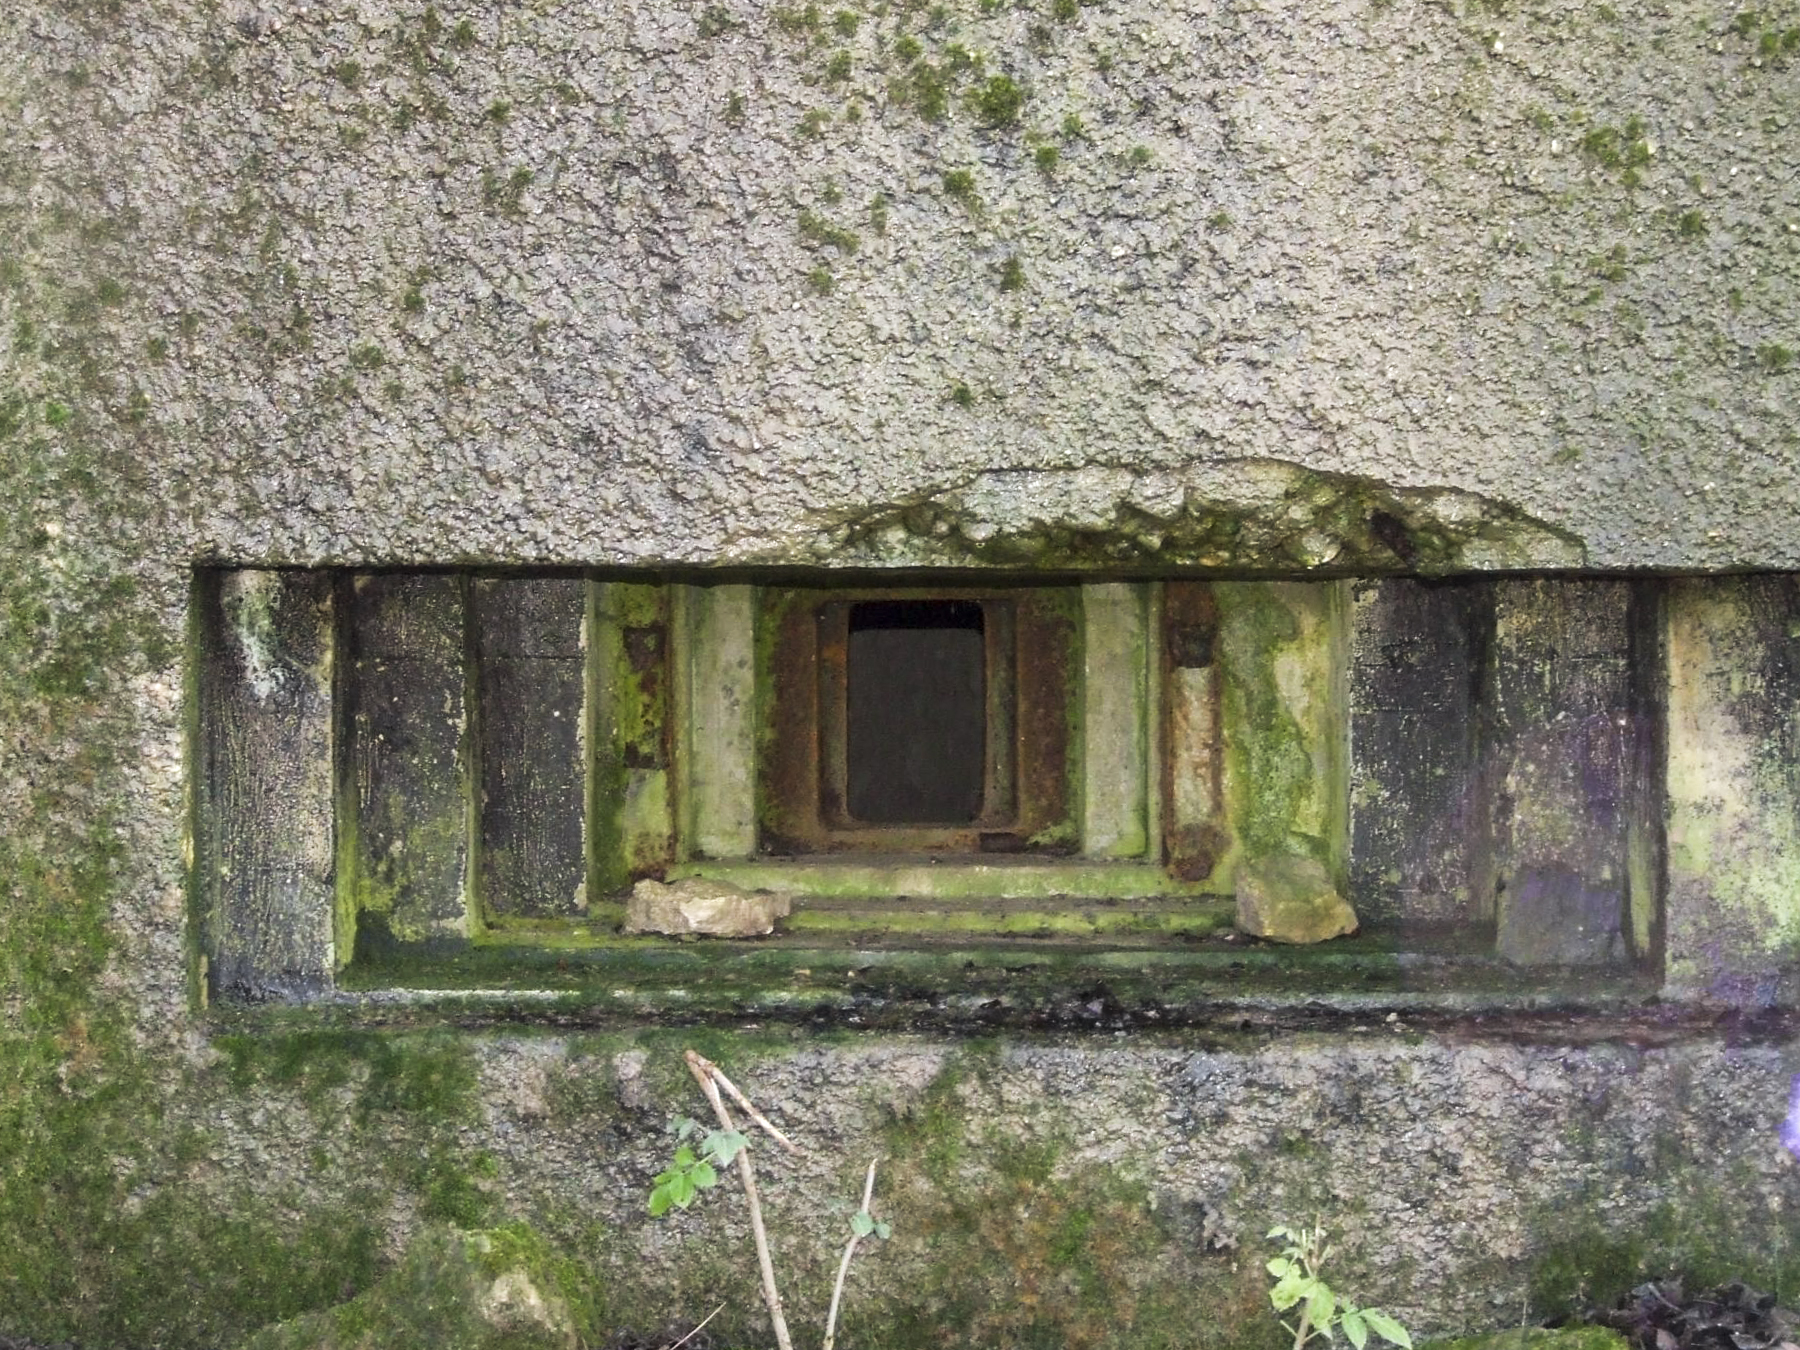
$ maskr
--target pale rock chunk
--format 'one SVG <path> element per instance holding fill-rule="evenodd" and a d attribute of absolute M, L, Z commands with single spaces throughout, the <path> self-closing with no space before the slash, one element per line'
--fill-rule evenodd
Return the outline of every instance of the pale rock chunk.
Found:
<path fill-rule="evenodd" d="M 1244 864 L 1239 870 L 1236 885 L 1237 927 L 1245 933 L 1275 941 L 1296 944 L 1312 944 L 1354 932 L 1360 924 L 1354 910 L 1335 888 L 1324 866 L 1313 858 L 1291 853 Z"/>
<path fill-rule="evenodd" d="M 700 878 L 688 878 L 667 885 L 649 878 L 637 883 L 628 902 L 624 932 L 735 937 L 761 936 L 773 932 L 775 921 L 791 913 L 792 897 L 786 894 L 744 890 L 728 883 Z"/>

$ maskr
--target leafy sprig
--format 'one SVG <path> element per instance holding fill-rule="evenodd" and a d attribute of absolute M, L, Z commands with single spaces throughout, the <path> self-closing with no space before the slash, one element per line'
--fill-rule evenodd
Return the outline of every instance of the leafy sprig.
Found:
<path fill-rule="evenodd" d="M 716 1129 L 704 1135 L 697 1150 L 687 1142 L 702 1128 L 696 1120 L 684 1117 L 672 1123 L 678 1142 L 670 1166 L 654 1178 L 648 1209 L 652 1217 L 659 1217 L 672 1208 L 686 1209 L 701 1191 L 715 1186 L 718 1181 L 718 1169 L 732 1163 L 749 1141 L 741 1131 Z"/>
<path fill-rule="evenodd" d="M 1320 1271 L 1331 1252 L 1325 1227 L 1295 1229 L 1279 1225 L 1271 1229 L 1266 1237 L 1286 1243 L 1281 1255 L 1268 1261 L 1266 1269 L 1276 1282 L 1268 1295 L 1278 1314 L 1297 1307 L 1301 1310 L 1296 1324 L 1282 1319 L 1282 1326 L 1294 1336 L 1293 1350 L 1302 1350 L 1311 1340 L 1322 1339 L 1329 1345 L 1340 1328 L 1355 1350 L 1364 1350 L 1371 1332 L 1403 1350 L 1413 1350 L 1410 1335 L 1402 1324 L 1379 1309 L 1359 1307 L 1337 1294 L 1323 1279 Z"/>

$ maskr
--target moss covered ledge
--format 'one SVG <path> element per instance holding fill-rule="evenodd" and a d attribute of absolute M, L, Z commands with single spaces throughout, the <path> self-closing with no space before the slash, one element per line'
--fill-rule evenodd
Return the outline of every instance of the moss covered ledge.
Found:
<path fill-rule="evenodd" d="M 1302 950 L 1275 947 L 1223 933 L 1204 938 L 975 937 L 948 931 L 930 944 L 863 933 L 811 932 L 751 941 L 678 940 L 575 933 L 569 925 L 533 925 L 530 933 L 439 953 L 371 952 L 340 974 L 338 990 L 315 1007 L 381 1018 L 404 1010 L 407 1018 L 576 1025 L 770 1022 L 974 1034 L 1010 1029 L 1228 1028 L 1249 1024 L 1342 1026 L 1396 1020 L 1473 1026 L 1491 1020 L 1545 1018 L 1562 1027 L 1590 1017 L 1599 1029 L 1622 1017 L 1663 1025 L 1715 1026 L 1714 1014 L 1662 1007 L 1653 981 L 1637 975 L 1598 976 L 1590 970 L 1524 969 L 1451 947 L 1397 951 L 1379 934 Z M 215 1015 L 256 1018 L 253 1009 Z"/>

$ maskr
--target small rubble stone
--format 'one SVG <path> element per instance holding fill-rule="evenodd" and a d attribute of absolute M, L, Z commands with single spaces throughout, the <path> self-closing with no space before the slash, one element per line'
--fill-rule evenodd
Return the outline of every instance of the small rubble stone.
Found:
<path fill-rule="evenodd" d="M 791 913 L 792 897 L 781 893 L 747 891 L 727 883 L 701 878 L 689 878 L 668 884 L 645 878 L 637 883 L 628 904 L 624 932 L 731 937 L 763 936 L 773 932 L 775 921 Z"/>
<path fill-rule="evenodd" d="M 1311 858 L 1299 855 L 1282 855 L 1243 865 L 1236 883 L 1237 927 L 1248 934 L 1284 943 L 1312 944 L 1357 931 L 1358 919 L 1353 907 L 1338 893 L 1323 865 Z"/>

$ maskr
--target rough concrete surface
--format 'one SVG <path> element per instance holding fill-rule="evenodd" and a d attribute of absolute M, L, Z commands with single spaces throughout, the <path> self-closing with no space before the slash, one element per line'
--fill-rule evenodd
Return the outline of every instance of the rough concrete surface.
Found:
<path fill-rule="evenodd" d="M 12 6 L 6 195 L 17 231 L 62 221 L 92 242 L 78 266 L 48 237 L 25 253 L 13 284 L 92 296 L 95 338 L 117 353 L 93 399 L 130 419 L 102 434 L 150 437 L 166 493 L 155 554 L 263 561 L 814 561 L 955 560 L 1010 534 L 1038 543 L 1123 520 L 1152 564 L 1192 517 L 1235 502 L 1269 537 L 1234 554 L 1200 538 L 1173 557 L 1296 566 L 1401 558 L 1356 541 L 1366 522 L 1293 522 L 1344 488 L 1295 470 L 1347 474 L 1458 541 L 1445 566 L 1795 566 L 1782 485 L 1793 470 L 1800 375 L 1792 306 L 1800 230 L 1790 52 L 1779 7 L 1743 26 L 1720 4 L 1095 4 L 1059 19 L 1023 6 L 861 13 L 852 35 L 772 6 L 587 6 L 444 10 L 366 0 L 353 6 L 234 5 Z M 1012 123 L 969 101 L 996 74 L 1023 93 Z M 941 73 L 942 123 L 918 91 L 921 66 Z"/>
<path fill-rule="evenodd" d="M 694 1318 L 731 1290 L 721 1326 L 750 1341 L 758 1323 L 734 1191 L 655 1226 L 640 1211 L 675 1114 L 699 1111 L 677 1051 L 697 1042 L 816 1148 L 769 1177 L 782 1257 L 816 1308 L 867 1157 L 882 1154 L 895 1235 L 852 1274 L 850 1323 L 861 1346 L 1265 1345 L 1260 1235 L 1268 1221 L 1320 1219 L 1345 1231 L 1345 1285 L 1428 1329 L 1506 1325 L 1572 1290 L 1666 1266 L 1793 1275 L 1793 1166 L 1775 1140 L 1797 1059 L 1785 1034 L 1734 1024 L 1662 1034 L 1653 1013 L 1612 1046 L 1487 1038 L 1479 1022 L 1415 1045 L 1402 1023 L 1277 1040 L 884 1041 L 833 1026 L 799 1039 L 707 1028 L 459 1028 L 429 1007 L 369 1028 L 341 1009 L 207 1009 L 193 881 L 193 564 L 941 565 L 1359 571 L 1800 567 L 1792 506 L 1800 401 L 1795 10 L 1676 1 L 1158 3 L 783 11 L 733 0 L 713 6 L 23 0 L 0 9 L 0 1189 L 0 1334 L 110 1346 L 216 1346 L 359 1298 L 432 1234 L 519 1221 L 558 1253 L 579 1335 Z"/>

